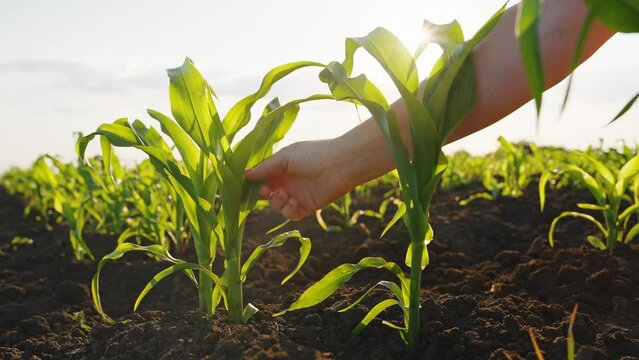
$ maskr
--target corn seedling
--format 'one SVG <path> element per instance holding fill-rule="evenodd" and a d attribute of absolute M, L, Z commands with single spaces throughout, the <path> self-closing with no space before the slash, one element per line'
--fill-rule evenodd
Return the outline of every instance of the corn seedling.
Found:
<path fill-rule="evenodd" d="M 150 162 L 144 161 L 136 167 L 135 174 L 127 179 L 126 184 L 128 188 L 126 200 L 132 206 L 127 217 L 127 227 L 119 236 L 118 243 L 123 243 L 133 236 L 140 244 L 142 239 L 159 244 L 169 250 L 172 244 L 178 255 L 185 255 L 188 246 L 189 235 L 186 223 L 186 217 L 183 205 L 180 201 L 176 201 L 176 195 L 171 185 L 159 176 Z"/>
<path fill-rule="evenodd" d="M 46 155 L 37 160 L 34 170 L 38 191 L 42 207 L 40 211 L 47 213 L 50 209 L 45 208 L 51 204 L 56 215 L 65 220 L 69 228 L 69 239 L 76 260 L 82 260 L 85 256 L 93 261 L 94 257 L 83 237 L 83 230 L 87 221 L 87 210 L 89 206 L 85 191 L 77 189 L 87 189 L 83 179 L 79 174 L 79 168 L 71 164 L 66 164 L 51 156 Z M 49 167 L 47 160 L 54 165 Z M 45 188 L 47 195 L 43 195 Z"/>
<path fill-rule="evenodd" d="M 158 131 L 136 119 L 131 123 L 126 119 L 120 119 L 110 124 L 103 124 L 95 132 L 84 137 L 77 146 L 82 158 L 88 143 L 96 136 L 100 136 L 102 142 L 118 147 L 133 147 L 146 153 L 155 169 L 170 185 L 184 209 L 197 256 L 197 263 L 188 262 L 174 257 L 161 245 L 142 246 L 123 242 L 111 253 L 102 258 L 92 282 L 92 292 L 95 308 L 108 322 L 110 317 L 103 311 L 99 291 L 99 277 L 105 263 L 119 258 L 131 251 L 143 251 L 170 263 L 169 267 L 155 275 L 139 295 L 134 306 L 135 311 L 143 299 L 158 282 L 174 273 L 183 273 L 197 286 L 199 308 L 203 313 L 212 314 L 221 302 L 228 311 L 230 322 L 243 324 L 258 310 L 250 303 L 245 306 L 242 288 L 250 269 L 266 250 L 282 246 L 290 238 L 296 239 L 301 243 L 299 263 L 283 281 L 289 280 L 302 266 L 310 251 L 310 241 L 295 231 L 280 234 L 265 244 L 258 246 L 245 262 L 241 262 L 243 234 L 247 216 L 256 204 L 260 184 L 244 182 L 245 168 L 254 166 L 272 153 L 273 145 L 284 137 L 296 117 L 301 103 L 321 99 L 332 99 L 331 95 L 317 95 L 280 105 L 278 98 L 269 102 L 254 126 L 245 137 L 235 142 L 237 132 L 250 123 L 252 106 L 267 94 L 273 84 L 290 73 L 302 68 L 324 66 L 314 62 L 294 62 L 277 67 L 267 73 L 257 91 L 236 103 L 223 118 L 217 111 L 213 91 L 190 60 L 186 59 L 182 66 L 168 70 L 170 82 L 169 92 L 172 113 L 175 120 L 154 110 L 148 110 L 148 114 L 160 124 L 161 131 L 171 140 L 181 159 L 177 159 L 172 149 Z M 212 268 L 219 247 L 224 253 L 224 272 L 220 275 L 213 273 Z M 111 146 L 102 146 L 103 157 L 107 163 L 111 155 Z"/>
<path fill-rule="evenodd" d="M 586 220 L 594 224 L 601 232 L 602 237 L 594 236 L 587 236 L 588 243 L 601 250 L 607 249 L 612 251 L 617 242 L 628 243 L 639 235 L 639 224 L 629 227 L 633 215 L 639 213 L 639 155 L 636 155 L 622 166 L 620 170 L 609 169 L 601 162 L 587 155 L 580 155 L 597 170 L 592 174 L 577 165 L 568 164 L 562 171 L 571 173 L 581 179 L 585 186 L 591 193 L 596 200 L 596 204 L 588 203 L 580 203 L 576 206 L 583 210 L 600 211 L 604 220 L 603 224 L 590 214 L 576 211 L 565 211 L 554 219 L 549 230 L 549 244 L 554 247 L 554 232 L 559 221 L 568 217 L 574 217 Z M 545 193 L 545 187 L 540 187 L 540 195 L 541 205 L 543 210 L 546 198 Z M 626 208 L 621 209 L 624 202 L 630 203 Z M 634 192 L 634 196 L 629 195 L 630 190 Z"/>
<path fill-rule="evenodd" d="M 448 166 L 447 170 L 443 175 L 439 186 L 444 189 L 450 189 L 469 184 L 473 182 L 481 180 L 485 174 L 485 168 L 489 166 L 489 162 L 493 158 L 489 156 L 473 156 L 464 151 L 460 151 L 448 156 Z"/>
<path fill-rule="evenodd" d="M 350 192 L 328 206 L 333 210 L 336 211 L 341 220 L 339 225 L 327 225 L 322 215 L 323 210 L 321 208 L 315 212 L 317 222 L 324 231 L 329 232 L 340 232 L 346 229 L 350 229 L 357 225 L 361 216 L 364 216 L 377 219 L 383 221 L 389 204 L 393 201 L 393 197 L 386 198 L 382 202 L 377 210 L 368 209 L 366 210 L 358 210 L 351 212 L 351 194 Z M 370 233 L 364 224 L 360 223 L 360 228 L 368 234 Z"/>
<path fill-rule="evenodd" d="M 445 141 L 473 105 L 475 92 L 475 71 L 471 56 L 474 46 L 486 36 L 501 17 L 503 7 L 469 41 L 465 41 L 460 25 L 456 22 L 444 25 L 436 25 L 425 21 L 427 38 L 413 56 L 395 36 L 386 29 L 378 28 L 362 38 L 348 38 L 346 42 L 346 56 L 343 62 L 330 62 L 320 74 L 320 79 L 327 84 L 337 100 L 353 102 L 365 106 L 379 126 L 391 150 L 400 179 L 402 204 L 390 225 L 403 218 L 408 230 L 410 240 L 405 262 L 410 269 L 410 275 L 406 276 L 399 265 L 379 257 L 368 257 L 355 264 L 340 265 L 307 289 L 290 307 L 279 314 L 316 305 L 327 298 L 359 271 L 370 268 L 387 269 L 399 282 L 380 281 L 373 288 L 380 286 L 390 290 L 394 296 L 375 305 L 361 321 L 353 332 L 359 333 L 384 310 L 397 305 L 403 313 L 403 324 L 399 325 L 386 321 L 382 323 L 398 331 L 402 339 L 411 347 L 416 346 L 419 336 L 421 273 L 429 263 L 427 247 L 433 236 L 433 232 L 428 222 L 430 203 L 446 165 L 446 158 L 441 149 Z M 363 74 L 351 77 L 355 52 L 362 47 L 378 62 L 389 76 L 399 92 L 407 110 L 410 125 L 411 145 L 404 144 L 401 138 L 396 114 L 378 88 Z M 415 61 L 429 42 L 442 46 L 443 54 L 432 70 L 422 95 L 419 90 L 419 79 Z M 342 311 L 351 309 L 369 294 L 371 289 L 353 304 Z M 408 146 L 412 146 L 412 160 L 409 155 Z"/>
<path fill-rule="evenodd" d="M 466 199 L 459 202 L 462 205 L 466 205 L 476 199 L 481 199 L 494 200 L 500 197 L 520 197 L 523 193 L 525 189 L 531 181 L 535 166 L 530 156 L 531 150 L 525 145 L 515 145 L 509 142 L 504 138 L 500 136 L 498 139 L 502 147 L 494 154 L 495 160 L 486 169 L 483 176 L 482 182 L 487 191 L 472 195 Z"/>
<path fill-rule="evenodd" d="M 383 196 L 385 198 L 395 195 L 399 195 L 399 184 L 398 175 L 395 169 L 386 174 L 378 178 L 357 186 L 354 190 L 355 196 L 360 197 L 370 196 L 373 195 L 373 190 L 385 189 L 386 191 Z"/>

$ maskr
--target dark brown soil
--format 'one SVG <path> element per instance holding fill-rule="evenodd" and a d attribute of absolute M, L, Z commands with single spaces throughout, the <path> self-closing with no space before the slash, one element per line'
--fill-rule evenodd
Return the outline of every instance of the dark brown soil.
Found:
<path fill-rule="evenodd" d="M 102 298 L 106 311 L 120 322 L 110 326 L 102 323 L 93 308 L 88 284 L 95 271 L 95 263 L 73 261 L 64 225 L 49 231 L 31 220 L 22 220 L 22 202 L 0 189 L 0 321 L 0 359 L 274 359 L 380 359 L 401 358 L 464 359 L 534 359 L 528 328 L 532 328 L 547 359 L 565 359 L 568 318 L 574 303 L 580 304 L 574 330 L 579 359 L 637 359 L 639 355 L 639 245 L 620 246 L 611 254 L 594 250 L 583 240 L 595 230 L 586 222 L 568 220 L 558 227 L 556 248 L 549 248 L 546 236 L 551 219 L 563 210 L 573 209 L 577 201 L 588 200 L 588 194 L 565 189 L 550 193 L 547 211 L 540 214 L 534 186 L 521 199 L 478 200 L 463 208 L 455 201 L 481 189 L 477 186 L 439 193 L 432 206 L 432 221 L 437 239 L 429 246 L 431 262 L 423 275 L 421 341 L 416 352 L 407 352 L 396 332 L 375 321 L 357 338 L 349 334 L 370 307 L 389 295 L 381 290 L 347 313 L 336 312 L 387 275 L 377 271 L 362 272 L 322 305 L 276 318 L 270 316 L 290 304 L 304 289 L 334 267 L 345 262 L 356 262 L 364 256 L 380 256 L 402 264 L 408 235 L 400 224 L 382 239 L 377 236 L 383 227 L 378 220 L 362 219 L 372 236 L 357 228 L 338 233 L 324 233 L 311 217 L 293 226 L 314 241 L 311 256 L 302 269 L 287 285 L 278 285 L 297 260 L 298 252 L 293 243 L 264 256 L 250 273 L 244 297 L 262 310 L 246 325 L 230 325 L 223 310 L 211 317 L 196 313 L 196 292 L 184 276 L 175 276 L 158 285 L 145 300 L 137 314 L 132 313 L 134 298 L 154 273 L 167 266 L 142 255 L 131 255 L 105 267 L 102 277 Z M 252 215 L 247 226 L 246 251 L 268 240 L 265 231 L 283 220 L 277 215 L 268 212 Z M 86 233 L 93 250 L 100 257 L 113 249 L 115 237 Z M 15 235 L 31 238 L 34 243 L 11 249 L 7 245 Z M 355 202 L 356 208 L 377 207 L 379 195 Z M 83 311 L 91 330 L 80 329 L 72 314 Z M 391 309 L 382 317 L 400 323 L 399 310 Z M 327 213 L 329 223 L 336 219 Z"/>

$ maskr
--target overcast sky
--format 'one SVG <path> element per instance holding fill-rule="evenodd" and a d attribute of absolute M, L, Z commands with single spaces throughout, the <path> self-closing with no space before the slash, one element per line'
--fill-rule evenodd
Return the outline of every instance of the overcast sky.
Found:
<path fill-rule="evenodd" d="M 13 165 L 28 166 L 39 154 L 50 153 L 72 159 L 74 155 L 73 131 L 91 132 L 100 124 L 122 117 L 139 118 L 152 125 L 144 110 L 150 108 L 169 113 L 167 68 L 179 66 L 186 55 L 192 58 L 219 96 L 222 111 L 257 88 L 263 74 L 276 65 L 296 60 L 315 60 L 323 62 L 342 59 L 344 37 L 364 35 L 378 25 L 393 31 L 412 50 L 420 41 L 422 20 L 426 18 L 434 22 L 447 22 L 457 18 L 468 37 L 502 4 L 504 0 L 392 1 L 370 0 L 344 1 L 172 1 L 0 1 L 0 172 Z M 639 109 L 635 109 L 614 126 L 602 127 L 639 89 L 639 37 L 635 35 L 617 35 L 578 70 L 569 108 L 558 121 L 558 108 L 565 86 L 564 82 L 546 93 L 540 131 L 536 134 L 534 106 L 530 103 L 498 124 L 447 147 L 450 152 L 461 148 L 478 154 L 495 149 L 498 134 L 513 140 L 527 139 L 543 144 L 554 144 L 580 148 L 595 143 L 601 136 L 611 146 L 623 139 L 633 144 L 639 140 Z M 353 108 L 344 104 L 325 103 L 305 106 L 284 144 L 301 140 L 334 137 L 355 126 L 359 120 Z M 271 93 L 287 100 L 325 90 L 313 71 L 305 71 L 286 80 Z M 375 76 L 379 69 L 365 62 L 360 69 Z M 119 152 L 124 158 L 135 158 L 135 152 Z M 381 82 L 386 89 L 390 89 L 388 82 Z"/>

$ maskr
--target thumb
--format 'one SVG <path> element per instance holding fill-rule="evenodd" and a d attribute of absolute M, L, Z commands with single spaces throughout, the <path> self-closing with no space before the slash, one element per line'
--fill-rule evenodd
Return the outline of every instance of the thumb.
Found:
<path fill-rule="evenodd" d="M 286 172 L 287 166 L 287 158 L 279 153 L 277 153 L 272 156 L 266 159 L 255 167 L 246 171 L 245 174 L 246 179 L 253 181 L 263 181 L 281 174 Z"/>

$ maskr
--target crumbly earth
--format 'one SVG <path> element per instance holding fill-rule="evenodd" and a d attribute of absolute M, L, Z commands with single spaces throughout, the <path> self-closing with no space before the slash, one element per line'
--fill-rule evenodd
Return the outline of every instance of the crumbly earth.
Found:
<path fill-rule="evenodd" d="M 0 359 L 387 359 L 391 358 L 460 359 L 535 359 L 528 331 L 531 327 L 548 360 L 565 358 L 569 314 L 575 302 L 580 305 L 574 328 L 578 359 L 639 359 L 639 245 L 618 246 L 612 254 L 593 249 L 583 240 L 596 229 L 578 220 L 568 220 L 558 227 L 556 247 L 550 248 L 546 239 L 551 218 L 590 197 L 583 191 L 564 189 L 549 193 L 547 211 L 540 213 L 534 185 L 522 199 L 477 200 L 462 208 L 456 201 L 482 189 L 477 184 L 460 189 L 440 192 L 431 208 L 435 239 L 429 247 L 431 261 L 423 275 L 421 341 L 415 352 L 406 351 L 397 333 L 375 320 L 358 338 L 350 332 L 371 306 L 390 295 L 381 289 L 347 313 L 336 312 L 360 296 L 369 286 L 388 276 L 380 271 L 361 272 L 322 305 L 275 318 L 270 315 L 284 309 L 308 286 L 340 263 L 356 262 L 364 256 L 379 256 L 403 264 L 408 234 L 399 224 L 382 239 L 378 238 L 383 226 L 377 219 L 362 219 L 364 225 L 338 233 L 324 233 L 312 218 L 292 225 L 314 241 L 311 256 L 300 272 L 288 284 L 278 284 L 296 263 L 299 253 L 293 242 L 264 256 L 249 275 L 244 297 L 261 310 L 247 325 L 230 325 L 223 310 L 210 317 L 196 312 L 196 292 L 185 276 L 174 276 L 161 282 L 146 298 L 136 314 L 131 309 L 138 292 L 155 273 L 166 266 L 138 253 L 106 266 L 102 275 L 102 300 L 106 311 L 118 321 L 111 326 L 102 322 L 92 306 L 89 284 L 97 266 L 90 261 L 74 262 L 64 225 L 48 230 L 31 219 L 22 219 L 23 203 L 0 188 L 0 332 Z M 246 255 L 253 247 L 268 240 L 265 231 L 283 220 L 269 211 L 250 216 L 245 241 Z M 99 258 L 113 249 L 115 237 L 86 232 L 86 237 Z M 355 208 L 375 208 L 380 201 L 382 191 L 354 201 Z M 31 238 L 33 243 L 12 248 L 7 245 L 15 235 Z M 398 309 L 391 308 L 382 317 L 398 324 L 402 320 Z M 73 313 L 84 312 L 89 330 L 81 328 Z M 327 222 L 334 223 L 338 218 L 325 211 Z"/>

